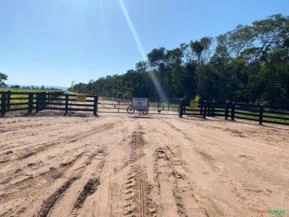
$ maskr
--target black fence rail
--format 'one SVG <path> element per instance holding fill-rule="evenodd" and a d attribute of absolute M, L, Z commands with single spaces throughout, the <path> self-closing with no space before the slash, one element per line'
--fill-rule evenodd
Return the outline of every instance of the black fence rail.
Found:
<path fill-rule="evenodd" d="M 67 94 L 60 92 L 49 92 L 51 93 L 43 92 L 12 92 L 8 91 L 6 92 L 0 92 L 0 115 L 4 116 L 7 112 L 20 111 L 26 112 L 26 114 L 38 113 L 39 111 L 46 110 L 53 110 L 64 111 L 66 114 L 73 111 L 92 112 L 96 116 L 98 112 L 98 96 L 92 96 L 71 94 Z"/>
<path fill-rule="evenodd" d="M 200 117 L 206 119 L 206 117 L 223 117 L 227 120 L 229 119 L 234 121 L 236 119 L 242 119 L 252 121 L 257 121 L 261 125 L 264 123 L 280 124 L 289 125 L 289 108 L 284 108 L 272 107 L 264 105 L 259 105 L 238 103 L 230 102 L 226 102 L 206 101 L 204 100 L 200 102 L 198 107 L 194 108 L 190 106 L 186 105 L 184 101 L 180 101 L 179 117 L 182 117 L 183 115 Z"/>

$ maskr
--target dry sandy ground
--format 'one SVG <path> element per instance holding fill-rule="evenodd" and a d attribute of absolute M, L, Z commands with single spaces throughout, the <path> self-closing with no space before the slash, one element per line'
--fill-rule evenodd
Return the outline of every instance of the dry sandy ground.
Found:
<path fill-rule="evenodd" d="M 120 216 L 129 217 L 212 217 L 227 216 L 246 217 L 261 216 L 257 211 L 277 208 L 289 211 L 289 128 L 277 126 L 271 127 L 261 127 L 257 125 L 216 120 L 180 119 L 176 117 L 154 116 L 147 118 L 136 118 L 132 116 L 111 114 L 98 117 L 20 117 L 0 119 L 0 216 L 71 217 L 75 216 L 116 217 Z"/>

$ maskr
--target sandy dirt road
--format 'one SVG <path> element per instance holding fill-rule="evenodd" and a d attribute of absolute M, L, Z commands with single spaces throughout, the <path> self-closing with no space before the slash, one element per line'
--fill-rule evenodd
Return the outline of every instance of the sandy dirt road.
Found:
<path fill-rule="evenodd" d="M 277 126 L 271 127 L 261 127 L 257 125 L 216 120 L 180 119 L 176 117 L 154 116 L 147 118 L 134 118 L 133 116 L 108 114 L 97 117 L 25 117 L 5 118 L 0 120 L 0 216 L 71 217 L 77 216 L 88 217 L 217 217 L 225 216 L 232 217 L 260 216 L 259 210 L 278 209 L 289 210 L 289 128 Z"/>

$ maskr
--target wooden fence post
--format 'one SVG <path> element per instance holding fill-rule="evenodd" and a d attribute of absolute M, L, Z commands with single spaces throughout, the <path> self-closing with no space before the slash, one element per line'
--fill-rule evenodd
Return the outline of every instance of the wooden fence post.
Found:
<path fill-rule="evenodd" d="M 210 101 L 208 101 L 210 100 L 206 101 L 206 116 L 208 116 L 209 118 L 210 114 Z"/>
<path fill-rule="evenodd" d="M 168 102 L 168 112 L 170 109 L 170 101 L 169 98 L 167 104 Z"/>
<path fill-rule="evenodd" d="M 97 116 L 98 110 L 98 96 L 94 96 L 94 116 Z"/>
<path fill-rule="evenodd" d="M 47 96 L 47 100 L 46 105 L 49 105 L 50 99 L 50 93 L 49 92 L 45 95 Z"/>
<path fill-rule="evenodd" d="M 31 114 L 33 109 L 33 93 L 29 93 L 28 98 L 28 114 Z"/>
<path fill-rule="evenodd" d="M 180 99 L 179 104 L 179 117 L 182 118 L 183 114 L 183 109 L 184 105 L 183 107 L 184 102 L 183 104 L 183 99 Z"/>
<path fill-rule="evenodd" d="M 228 120 L 229 112 L 229 104 L 227 101 L 225 104 L 225 120 Z"/>
<path fill-rule="evenodd" d="M 36 112 L 37 114 L 40 110 L 40 106 L 41 102 L 40 103 L 41 98 L 40 93 L 36 93 Z"/>
<path fill-rule="evenodd" d="M 39 99 L 38 102 L 39 100 L 38 104 L 38 108 L 39 106 L 38 111 L 41 111 L 42 109 L 42 93 L 39 93 L 39 97 L 38 95 Z"/>
<path fill-rule="evenodd" d="M 201 100 L 199 101 L 200 105 L 199 103 L 200 109 L 200 115 L 204 114 L 203 113 L 203 100 Z"/>
<path fill-rule="evenodd" d="M 203 118 L 206 119 L 207 107 L 207 101 L 203 101 Z"/>
<path fill-rule="evenodd" d="M 181 103 L 183 104 L 182 111 L 183 114 L 186 114 L 187 111 L 186 110 L 187 101 L 185 100 Z"/>
<path fill-rule="evenodd" d="M 43 109 L 46 109 L 47 101 L 47 94 L 45 91 L 43 94 Z"/>
<path fill-rule="evenodd" d="M 2 93 L 1 96 L 1 116 L 4 116 L 6 112 L 6 93 Z"/>
<path fill-rule="evenodd" d="M 65 96 L 65 116 L 68 112 L 68 106 L 69 100 L 69 96 L 67 93 Z"/>
<path fill-rule="evenodd" d="M 9 89 L 7 92 L 6 100 L 7 104 L 6 102 L 6 109 L 7 107 L 6 111 L 9 111 L 11 103 L 11 92 Z"/>
<path fill-rule="evenodd" d="M 263 122 L 263 118 L 264 106 L 262 105 L 260 105 L 259 116 L 259 123 L 261 126 Z"/>
<path fill-rule="evenodd" d="M 234 121 L 235 119 L 235 104 L 233 101 L 231 104 L 231 120 Z"/>
<path fill-rule="evenodd" d="M 215 108 L 216 104 L 215 100 L 212 100 L 211 105 L 212 105 L 211 110 L 212 114 L 211 112 L 212 117 L 215 117 Z"/>

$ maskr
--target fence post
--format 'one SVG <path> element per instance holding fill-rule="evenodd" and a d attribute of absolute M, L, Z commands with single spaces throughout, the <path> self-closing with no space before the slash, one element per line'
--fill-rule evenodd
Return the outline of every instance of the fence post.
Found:
<path fill-rule="evenodd" d="M 211 109 L 212 115 L 211 113 L 212 117 L 215 117 L 215 109 L 216 103 L 215 105 L 215 100 L 212 100 L 211 105 L 212 105 Z"/>
<path fill-rule="evenodd" d="M 50 93 L 48 91 L 47 96 L 47 100 L 46 105 L 49 105 L 50 101 Z"/>
<path fill-rule="evenodd" d="M 170 111 L 170 100 L 168 98 L 168 111 Z"/>
<path fill-rule="evenodd" d="M 42 111 L 43 109 L 43 93 L 39 93 L 40 100 L 39 101 L 39 110 Z"/>
<path fill-rule="evenodd" d="M 38 96 L 38 111 L 41 111 L 42 109 L 42 93 L 39 93 Z"/>
<path fill-rule="evenodd" d="M 183 104 L 183 99 L 180 99 L 179 106 L 179 117 L 182 118 L 183 114 L 183 106 L 184 102 Z"/>
<path fill-rule="evenodd" d="M 7 104 L 6 105 L 7 111 L 9 111 L 11 102 L 11 92 L 9 89 L 7 92 L 6 100 Z"/>
<path fill-rule="evenodd" d="M 202 99 L 198 102 L 200 103 L 199 107 L 200 105 L 200 115 L 204 114 L 203 113 L 203 100 Z"/>
<path fill-rule="evenodd" d="M 262 125 L 263 119 L 264 106 L 262 105 L 260 105 L 259 116 L 259 124 Z"/>
<path fill-rule="evenodd" d="M 46 109 L 47 101 L 47 94 L 45 91 L 43 94 L 43 109 Z"/>
<path fill-rule="evenodd" d="M 225 104 L 225 120 L 228 120 L 229 112 L 229 104 L 227 101 Z"/>
<path fill-rule="evenodd" d="M 1 96 L 1 116 L 4 116 L 6 112 L 6 93 L 2 93 Z"/>
<path fill-rule="evenodd" d="M 186 114 L 186 109 L 187 101 L 185 100 L 181 103 L 183 104 L 182 109 L 183 114 Z"/>
<path fill-rule="evenodd" d="M 65 96 L 65 114 L 69 113 L 68 112 L 68 106 L 69 100 L 69 96 L 67 93 Z"/>
<path fill-rule="evenodd" d="M 206 119 L 207 107 L 207 101 L 203 101 L 203 118 Z"/>
<path fill-rule="evenodd" d="M 211 102 L 209 101 L 207 101 L 207 116 L 210 117 L 212 116 L 212 109 Z"/>
<path fill-rule="evenodd" d="M 33 93 L 29 93 L 28 100 L 28 114 L 31 114 L 33 109 Z"/>
<path fill-rule="evenodd" d="M 98 110 L 98 96 L 94 96 L 94 116 L 97 116 Z"/>
<path fill-rule="evenodd" d="M 235 104 L 233 101 L 231 104 L 231 120 L 234 121 L 235 119 Z"/>
<path fill-rule="evenodd" d="M 206 108 L 204 108 L 204 109 L 206 113 L 206 117 L 210 116 L 210 102 L 206 100 L 205 99 L 205 104 Z"/>
<path fill-rule="evenodd" d="M 40 109 L 40 93 L 36 93 L 36 113 L 38 113 Z"/>

